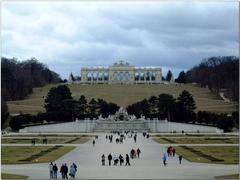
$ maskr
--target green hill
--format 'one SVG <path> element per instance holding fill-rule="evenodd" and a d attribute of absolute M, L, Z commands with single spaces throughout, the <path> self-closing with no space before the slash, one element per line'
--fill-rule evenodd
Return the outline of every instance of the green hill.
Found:
<path fill-rule="evenodd" d="M 214 112 L 219 113 L 223 112 L 227 112 L 238 111 L 238 102 L 225 102 L 217 97 L 215 94 L 211 93 L 208 89 L 199 87 L 200 86 L 190 84 L 182 85 L 163 85 L 165 84 L 157 85 L 116 85 L 118 84 L 112 85 L 103 84 L 93 85 L 85 85 L 71 84 L 73 85 L 68 85 L 72 93 L 72 95 L 75 99 L 79 99 L 80 95 L 86 95 L 87 99 L 96 98 L 101 98 L 109 102 L 113 102 L 121 106 L 125 107 L 133 103 L 143 99 L 148 98 L 153 95 L 157 96 L 162 93 L 166 93 L 171 94 L 176 98 L 185 89 L 193 95 L 196 102 L 197 110 L 202 110 Z M 30 113 L 35 114 L 39 112 L 44 112 L 45 110 L 43 107 L 45 98 L 50 88 L 58 85 L 49 85 L 39 88 L 34 88 L 32 94 L 28 96 L 25 100 L 13 101 L 9 101 L 7 102 L 10 113 L 20 113 L 18 112 L 26 113 Z"/>

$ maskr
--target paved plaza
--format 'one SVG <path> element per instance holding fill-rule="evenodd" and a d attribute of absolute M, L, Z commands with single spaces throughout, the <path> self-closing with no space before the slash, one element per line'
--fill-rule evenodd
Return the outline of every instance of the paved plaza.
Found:
<path fill-rule="evenodd" d="M 181 165 L 178 164 L 178 156 L 168 158 L 167 161 L 168 165 L 164 168 L 162 161 L 162 156 L 166 151 L 167 145 L 158 144 L 151 139 L 143 138 L 142 134 L 138 134 L 137 142 L 135 144 L 133 138 L 126 138 L 123 144 L 116 144 L 114 140 L 112 144 L 105 138 L 106 134 L 99 134 L 99 137 L 96 141 L 95 148 L 92 144 L 92 140 L 84 144 L 79 144 L 74 150 L 55 161 L 60 170 L 61 163 L 66 163 L 69 165 L 73 162 L 77 164 L 78 168 L 76 179 L 212 179 L 216 176 L 238 173 L 238 165 L 223 165 L 200 163 L 192 163 L 184 159 L 183 160 Z M 48 163 L 42 163 L 40 164 L 12 165 L 2 165 L 2 172 L 7 173 L 26 175 L 31 179 L 48 179 L 49 177 Z M 101 158 L 102 154 L 105 154 L 106 158 L 109 153 L 118 155 L 122 154 L 125 159 L 125 154 L 129 153 L 132 148 L 135 149 L 140 148 L 141 152 L 142 152 L 139 159 L 130 159 L 131 166 L 101 166 Z M 60 172 L 57 178 L 61 178 Z"/>

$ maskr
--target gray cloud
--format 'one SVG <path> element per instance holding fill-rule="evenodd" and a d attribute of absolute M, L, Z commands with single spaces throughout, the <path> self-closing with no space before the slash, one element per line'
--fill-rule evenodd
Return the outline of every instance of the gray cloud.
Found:
<path fill-rule="evenodd" d="M 73 2 L 69 3 L 65 2 L 25 2 L 24 4 L 19 2 L 4 2 L 2 8 L 2 55 L 9 57 L 16 57 L 20 59 L 26 59 L 31 57 L 35 57 L 65 78 L 72 72 L 78 76 L 82 66 L 107 66 L 120 59 L 124 59 L 136 66 L 154 66 L 163 67 L 164 71 L 168 68 L 174 71 L 175 77 L 181 70 L 185 70 L 197 64 L 204 58 L 212 56 L 238 55 L 238 2 L 207 3 L 197 2 L 180 3 L 157 2 L 87 2 Z"/>

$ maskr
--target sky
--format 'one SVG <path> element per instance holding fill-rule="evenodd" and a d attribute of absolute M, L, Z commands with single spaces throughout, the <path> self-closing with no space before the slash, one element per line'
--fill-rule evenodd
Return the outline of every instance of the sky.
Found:
<path fill-rule="evenodd" d="M 46 65 L 52 70 L 58 73 L 63 78 L 67 78 L 71 72 L 76 76 L 80 76 L 80 67 L 107 67 L 120 60 L 124 60 L 137 67 L 162 67 L 164 77 L 170 68 L 176 78 L 181 70 L 187 70 L 200 63 L 202 59 L 214 56 L 238 56 L 239 40 L 238 34 L 239 32 L 239 8 L 237 2 L 200 2 L 196 1 L 188 2 L 140 1 L 136 2 L 130 1 L 120 2 L 100 1 L 62 2 L 40 2 L 18 1 L 6 2 L 2 2 L 1 31 L 1 37 L 2 56 L 10 58 L 15 57 L 19 60 L 25 60 L 34 57 Z"/>

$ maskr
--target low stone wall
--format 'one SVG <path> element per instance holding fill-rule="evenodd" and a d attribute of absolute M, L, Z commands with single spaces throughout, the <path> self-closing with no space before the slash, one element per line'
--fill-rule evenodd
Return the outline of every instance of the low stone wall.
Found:
<path fill-rule="evenodd" d="M 42 125 L 25 127 L 25 128 L 19 130 L 19 132 L 26 133 L 55 133 L 64 132 L 62 133 L 75 132 L 93 132 L 96 122 L 96 120 L 82 120 L 80 121 L 63 123 L 53 124 Z"/>
<path fill-rule="evenodd" d="M 205 133 L 209 132 L 214 133 L 223 133 L 223 130 L 218 128 L 217 127 L 200 125 L 183 123 L 171 122 L 166 121 L 168 120 L 148 120 L 148 127 L 149 127 L 151 132 L 164 132 L 169 133 L 174 132 L 178 133 L 183 131 L 186 132 L 191 132 L 195 133 L 200 132 Z"/>
<path fill-rule="evenodd" d="M 80 120 L 80 121 L 64 123 L 53 124 L 33 126 L 27 127 L 20 129 L 20 132 L 27 133 L 60 133 L 58 132 L 66 133 L 70 132 L 74 133 L 83 132 L 108 132 L 112 130 L 121 130 L 148 131 L 156 133 L 158 132 L 167 133 L 175 132 L 178 133 L 183 131 L 187 133 L 187 132 L 200 133 L 223 133 L 223 130 L 215 127 L 191 124 L 171 122 L 169 122 L 166 120 L 154 120 L 134 121 L 119 121 L 109 122 L 97 120 Z"/>

